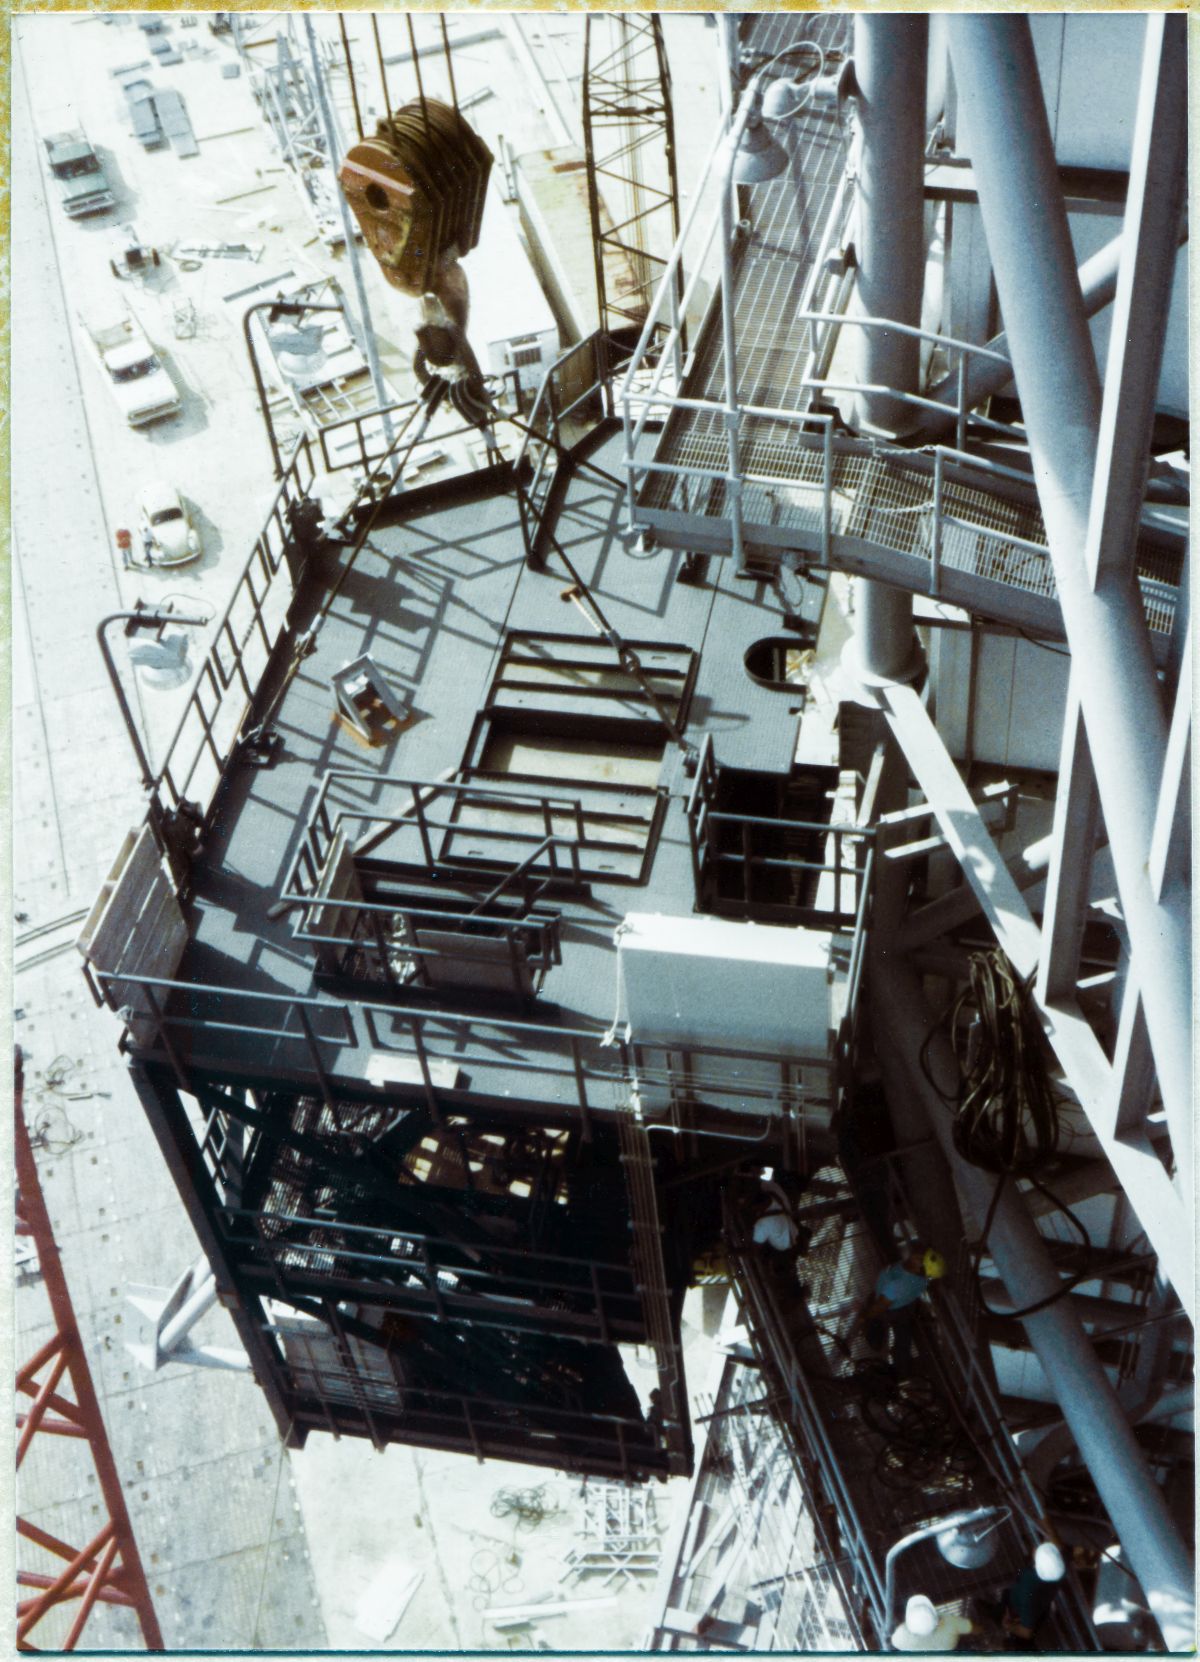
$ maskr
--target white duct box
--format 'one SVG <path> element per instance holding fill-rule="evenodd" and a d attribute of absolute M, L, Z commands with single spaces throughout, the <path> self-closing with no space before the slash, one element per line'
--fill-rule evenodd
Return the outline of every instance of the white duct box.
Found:
<path fill-rule="evenodd" d="M 780 927 L 709 917 L 630 913 L 617 933 L 621 1015 L 636 1042 L 726 1047 L 788 1057 L 823 1058 L 828 1054 L 831 1019 L 830 993 L 832 933 L 797 927 Z"/>

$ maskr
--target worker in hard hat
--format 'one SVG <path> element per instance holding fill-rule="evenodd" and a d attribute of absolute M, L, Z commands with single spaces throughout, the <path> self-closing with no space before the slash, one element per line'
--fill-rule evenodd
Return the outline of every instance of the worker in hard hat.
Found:
<path fill-rule="evenodd" d="M 943 1254 L 914 1242 L 899 1262 L 885 1267 L 877 1277 L 872 1298 L 862 1312 L 868 1343 L 877 1349 L 881 1349 L 891 1333 L 891 1365 L 898 1379 L 906 1376 L 912 1351 L 916 1305 L 933 1281 L 945 1275 L 947 1266 Z"/>
<path fill-rule="evenodd" d="M 973 1633 L 976 1627 L 968 1618 L 954 1613 L 940 1614 L 928 1596 L 917 1594 L 907 1600 L 904 1622 L 891 1634 L 891 1648 L 896 1651 L 928 1653 L 956 1650 L 960 1638 Z"/>
<path fill-rule="evenodd" d="M 1037 1547 L 1032 1563 L 1026 1565 L 1012 1585 L 1002 1596 L 1000 1605 L 1001 1625 L 1008 1648 L 1015 1651 L 1030 1652 L 1039 1650 L 1037 1637 L 1062 1589 L 1067 1568 L 1062 1553 L 1056 1544 L 1045 1540 Z"/>

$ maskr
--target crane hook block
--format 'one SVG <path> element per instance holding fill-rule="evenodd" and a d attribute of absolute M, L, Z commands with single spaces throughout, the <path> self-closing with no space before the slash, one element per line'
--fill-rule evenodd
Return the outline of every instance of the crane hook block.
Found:
<path fill-rule="evenodd" d="M 378 123 L 375 136 L 361 141 L 348 151 L 338 175 L 347 200 L 369 247 L 391 285 L 410 295 L 442 294 L 454 263 L 478 244 L 493 153 L 457 111 L 431 98 L 408 103 Z"/>

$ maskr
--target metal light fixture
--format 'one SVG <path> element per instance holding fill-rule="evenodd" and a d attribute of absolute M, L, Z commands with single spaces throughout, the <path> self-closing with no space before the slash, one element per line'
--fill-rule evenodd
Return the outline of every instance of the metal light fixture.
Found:
<path fill-rule="evenodd" d="M 993 1532 L 1010 1514 L 1005 1509 L 989 1519 L 978 1519 L 971 1525 L 962 1520 L 942 1530 L 936 1537 L 936 1545 L 943 1558 L 954 1567 L 965 1569 L 975 1569 L 989 1562 L 995 1555 L 998 1543 Z"/>
<path fill-rule="evenodd" d="M 896 1564 L 902 1554 L 923 1540 L 936 1536 L 938 1547 L 946 1561 L 959 1568 L 972 1568 L 989 1561 L 996 1548 L 996 1542 L 986 1539 L 996 1527 L 1011 1515 L 1008 1506 L 991 1505 L 949 1515 L 914 1530 L 893 1544 L 886 1554 L 884 1584 L 884 1637 L 887 1648 L 892 1649 L 891 1637 L 895 1623 L 895 1596 Z"/>
<path fill-rule="evenodd" d="M 771 121 L 785 119 L 794 114 L 808 102 L 812 86 L 811 81 L 801 81 L 785 77 L 773 79 L 763 95 L 762 112 L 764 118 Z"/>
<path fill-rule="evenodd" d="M 830 73 L 800 78 L 780 77 L 771 81 L 763 96 L 762 115 L 769 121 L 786 119 L 805 109 L 815 113 L 836 114 L 840 103 L 854 92 L 853 62 L 849 58 Z"/>
<path fill-rule="evenodd" d="M 732 180 L 739 184 L 755 184 L 770 181 L 780 176 L 788 167 L 788 154 L 772 136 L 762 121 L 762 99 L 757 93 L 732 160 Z"/>

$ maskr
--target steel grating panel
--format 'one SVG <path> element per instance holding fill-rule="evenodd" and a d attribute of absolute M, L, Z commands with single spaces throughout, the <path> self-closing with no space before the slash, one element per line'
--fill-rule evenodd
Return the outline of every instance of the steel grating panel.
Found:
<path fill-rule="evenodd" d="M 932 473 L 895 447 L 867 444 L 850 454 L 840 440 L 834 454 L 827 511 L 822 441 L 793 421 L 742 414 L 738 425 L 744 535 L 756 562 L 770 561 L 792 542 L 801 552 L 824 552 L 824 533 L 928 561 L 929 581 L 902 579 L 919 592 L 939 593 L 933 566 L 959 575 L 954 598 L 986 615 L 1005 616 L 998 585 L 1052 603 L 1058 594 L 1037 500 L 1013 500 L 1010 486 L 991 491 L 947 479 L 936 514 Z M 740 189 L 746 215 L 734 246 L 734 325 L 739 403 L 804 412 L 812 397 L 802 384 L 813 344 L 809 325 L 795 320 L 808 271 L 829 219 L 848 158 L 848 132 L 829 115 L 803 114 L 773 131 L 792 158 L 786 178 Z M 716 547 L 732 534 L 727 517 L 727 448 L 724 412 L 673 409 L 665 425 L 652 462 L 696 472 L 643 472 L 637 500 L 649 526 L 680 546 Z M 849 50 L 851 19 L 771 14 L 743 19 L 741 36 L 744 58 L 751 68 L 788 45 L 811 39 L 830 54 Z M 1138 543 L 1137 568 L 1148 626 L 1161 638 L 1172 633 L 1182 553 L 1145 534 Z M 681 394 L 718 403 L 726 392 L 719 305 L 713 303 Z"/>
<path fill-rule="evenodd" d="M 750 230 L 735 245 L 735 327 L 739 396 L 742 403 L 798 410 L 803 400 L 801 382 L 812 344 L 810 326 L 795 319 L 808 266 L 824 232 L 845 167 L 847 140 L 842 124 L 827 116 L 803 114 L 775 132 L 791 157 L 786 180 L 742 188 Z M 743 49 L 755 62 L 800 41 L 813 41 L 828 53 L 849 50 L 851 23 L 847 17 L 775 16 L 748 18 L 742 32 Z M 722 414 L 676 410 L 669 419 L 656 458 L 679 465 L 724 469 L 726 448 Z M 684 390 L 688 397 L 722 400 L 726 390 L 717 307 L 708 316 Z M 685 502 L 684 482 L 669 475 L 651 474 L 639 500 L 648 508 L 694 510 Z M 757 441 L 784 446 L 795 427 L 763 418 L 743 417 L 741 431 L 748 472 L 751 449 Z"/>

